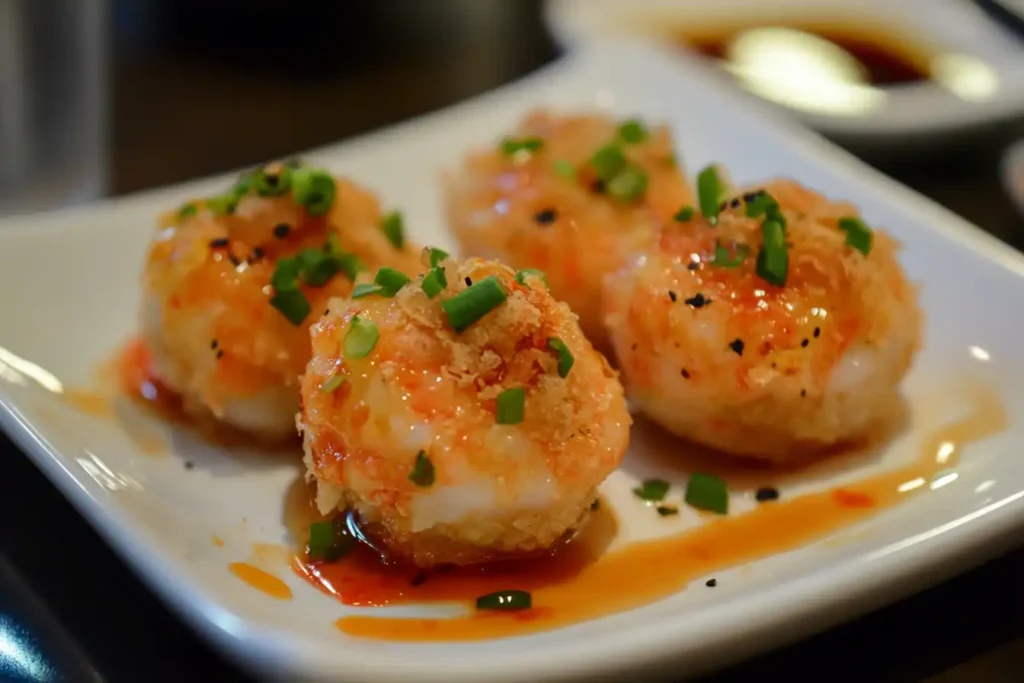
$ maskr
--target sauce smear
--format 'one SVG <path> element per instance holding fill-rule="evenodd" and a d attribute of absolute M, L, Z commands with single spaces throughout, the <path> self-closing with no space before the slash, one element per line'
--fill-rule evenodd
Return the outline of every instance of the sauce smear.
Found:
<path fill-rule="evenodd" d="M 373 551 L 363 545 L 335 563 L 309 562 L 298 556 L 292 566 L 299 575 L 346 604 L 369 606 L 415 603 L 460 603 L 468 613 L 452 618 L 395 618 L 365 615 L 347 616 L 336 621 L 337 628 L 352 636 L 401 641 L 469 641 L 528 634 L 560 627 L 645 605 L 685 588 L 691 581 L 715 572 L 806 545 L 900 503 L 937 481 L 954 465 L 961 446 L 1000 432 L 1008 424 L 1005 409 L 996 394 L 978 389 L 972 397 L 972 412 L 965 418 L 938 431 L 925 440 L 919 458 L 912 464 L 864 478 L 835 489 L 761 504 L 751 512 L 714 519 L 680 534 L 631 544 L 611 552 L 603 553 L 615 531 L 615 520 L 602 504 L 591 523 L 571 543 L 548 557 L 423 572 L 384 564 Z M 304 546 L 309 523 L 321 518 L 312 503 L 310 486 L 301 483 L 291 491 L 286 515 L 296 539 Z M 533 608 L 516 612 L 474 612 L 472 600 L 483 594 L 512 588 L 532 592 Z"/>
<path fill-rule="evenodd" d="M 292 598 L 292 592 L 288 585 L 277 577 L 248 563 L 242 562 L 233 562 L 228 565 L 229 571 L 250 586 L 273 598 L 281 600 L 288 600 Z"/>

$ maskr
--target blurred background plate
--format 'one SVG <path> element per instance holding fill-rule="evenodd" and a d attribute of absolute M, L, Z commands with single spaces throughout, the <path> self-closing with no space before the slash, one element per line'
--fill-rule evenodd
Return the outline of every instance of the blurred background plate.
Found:
<path fill-rule="evenodd" d="M 642 39 L 677 44 L 681 59 L 705 59 L 751 91 L 787 109 L 810 126 L 840 141 L 933 144 L 1019 118 L 1024 112 L 1024 39 L 1004 13 L 988 12 L 992 4 L 958 0 L 820 0 L 814 4 L 799 0 L 629 0 L 548 0 L 544 14 L 549 27 L 563 47 L 571 49 L 585 42 L 626 39 Z"/>

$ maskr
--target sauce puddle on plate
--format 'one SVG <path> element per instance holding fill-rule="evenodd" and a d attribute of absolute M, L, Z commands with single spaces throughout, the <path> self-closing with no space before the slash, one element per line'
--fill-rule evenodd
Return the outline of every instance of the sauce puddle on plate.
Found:
<path fill-rule="evenodd" d="M 924 440 L 919 457 L 909 465 L 860 479 L 838 488 L 762 504 L 750 512 L 716 518 L 694 529 L 670 536 L 632 543 L 614 551 L 604 552 L 616 532 L 616 520 L 606 505 L 600 505 L 591 523 L 569 544 L 549 556 L 476 566 L 444 568 L 428 572 L 385 564 L 373 550 L 362 544 L 342 559 L 332 563 L 307 561 L 304 551 L 292 564 L 296 573 L 326 593 L 349 605 L 374 606 L 405 604 L 454 604 L 464 606 L 468 614 L 451 618 L 403 618 L 362 615 L 346 616 L 336 621 L 337 628 L 351 636 L 402 641 L 467 641 L 522 635 L 553 629 L 649 604 L 681 590 L 698 577 L 804 546 L 900 503 L 939 482 L 955 464 L 961 447 L 1004 430 L 1007 420 L 1005 409 L 993 391 L 974 391 L 970 415 L 937 431 Z M 309 523 L 323 519 L 312 502 L 312 487 L 300 480 L 289 493 L 285 518 L 299 547 L 305 547 Z M 487 593 L 512 589 L 531 591 L 533 607 L 527 610 L 503 612 L 473 611 L 474 599 Z"/>

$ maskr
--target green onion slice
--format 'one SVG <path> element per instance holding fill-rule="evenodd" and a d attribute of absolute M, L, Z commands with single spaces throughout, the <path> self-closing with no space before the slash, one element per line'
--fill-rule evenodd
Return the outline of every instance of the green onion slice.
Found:
<path fill-rule="evenodd" d="M 360 283 L 355 286 L 351 295 L 352 299 L 361 298 L 367 296 L 384 293 L 382 287 L 377 284 L 371 283 Z"/>
<path fill-rule="evenodd" d="M 540 150 L 543 146 L 543 140 L 537 137 L 531 137 L 517 138 L 505 137 L 500 144 L 500 151 L 506 156 L 511 157 L 522 151 L 529 152 L 535 152 Z"/>
<path fill-rule="evenodd" d="M 526 279 L 535 277 L 540 279 L 544 284 L 546 288 L 550 289 L 545 273 L 543 271 L 536 269 L 523 269 L 516 272 L 514 278 L 516 282 L 527 287 Z"/>
<path fill-rule="evenodd" d="M 270 283 L 277 292 L 297 289 L 300 270 L 298 261 L 292 257 L 279 259 L 275 267 L 275 270 L 270 279 Z"/>
<path fill-rule="evenodd" d="M 447 282 L 444 268 L 436 266 L 428 270 L 421 283 L 421 287 L 430 299 L 434 298 L 447 287 Z"/>
<path fill-rule="evenodd" d="M 496 610 L 507 611 L 528 609 L 532 607 L 532 597 L 529 592 L 520 590 L 503 590 L 477 597 L 476 606 L 478 610 Z"/>
<path fill-rule="evenodd" d="M 525 401 L 525 389 L 521 387 L 507 389 L 499 394 L 496 401 L 496 420 L 498 424 L 505 425 L 513 425 L 521 423 L 524 419 Z"/>
<path fill-rule="evenodd" d="M 296 258 L 304 281 L 308 284 L 316 287 L 323 286 L 342 269 L 341 259 L 326 254 L 323 250 L 316 248 L 308 248 L 299 253 Z"/>
<path fill-rule="evenodd" d="M 846 244 L 859 251 L 866 256 L 870 253 L 873 240 L 873 234 L 870 228 L 860 219 L 856 217 L 844 217 L 839 219 L 838 225 L 846 234 Z"/>
<path fill-rule="evenodd" d="M 403 214 L 399 211 L 393 211 L 382 218 L 381 229 L 388 240 L 395 249 L 403 249 L 405 242 L 404 223 Z"/>
<path fill-rule="evenodd" d="M 425 452 L 421 450 L 417 453 L 413 468 L 408 477 L 409 480 L 419 487 L 428 487 L 433 485 L 435 480 L 435 470 L 432 462 Z"/>
<path fill-rule="evenodd" d="M 429 265 L 432 267 L 436 267 L 443 261 L 450 257 L 449 253 L 439 248 L 431 247 L 428 250 Z"/>
<path fill-rule="evenodd" d="M 279 172 L 269 173 L 264 169 L 260 169 L 255 172 L 252 177 L 252 186 L 260 196 L 275 196 L 282 195 L 288 192 L 291 186 L 291 179 L 292 169 L 282 165 Z"/>
<path fill-rule="evenodd" d="M 643 481 L 639 487 L 632 489 L 635 495 L 645 501 L 658 502 L 663 500 L 667 494 L 670 487 L 669 482 L 659 479 L 648 479 Z"/>
<path fill-rule="evenodd" d="M 708 474 L 700 473 L 693 473 L 688 482 L 685 495 L 685 500 L 687 504 L 693 507 L 726 515 L 728 511 L 728 496 L 726 484 L 722 479 Z"/>
<path fill-rule="evenodd" d="M 643 123 L 637 119 L 632 119 L 622 123 L 618 129 L 619 138 L 628 144 L 636 144 L 641 143 L 648 139 L 649 134 Z"/>
<path fill-rule="evenodd" d="M 335 561 L 349 552 L 355 547 L 357 541 L 348 531 L 342 520 L 314 522 L 309 526 L 309 534 L 308 554 L 310 560 L 325 561 Z"/>
<path fill-rule="evenodd" d="M 590 164 L 598 177 L 603 181 L 607 182 L 611 180 L 626 168 L 628 162 L 624 152 L 618 144 L 610 143 L 598 149 L 590 159 Z"/>
<path fill-rule="evenodd" d="M 607 183 L 607 190 L 609 195 L 618 200 L 625 203 L 630 203 L 638 201 L 642 198 L 646 190 L 648 182 L 647 173 L 641 168 L 637 166 L 629 166 L 618 174 Z"/>
<path fill-rule="evenodd" d="M 375 277 L 374 282 L 382 288 L 382 293 L 389 297 L 393 297 L 402 287 L 410 282 L 410 279 L 404 274 L 394 268 L 386 267 L 381 267 L 378 271 Z"/>
<path fill-rule="evenodd" d="M 558 176 L 568 180 L 575 180 L 576 176 L 576 168 L 571 162 L 563 160 L 554 162 L 553 167 L 553 171 Z"/>
<path fill-rule="evenodd" d="M 552 337 L 547 340 L 547 348 L 556 352 L 558 356 L 557 366 L 560 377 L 565 378 L 569 373 L 574 363 L 574 357 L 566 344 L 560 338 Z"/>
<path fill-rule="evenodd" d="M 232 214 L 236 211 L 239 198 L 232 194 L 227 194 L 208 198 L 204 202 L 207 209 L 218 216 Z"/>
<path fill-rule="evenodd" d="M 292 194 L 296 202 L 305 207 L 307 212 L 313 216 L 322 216 L 330 210 L 336 195 L 336 185 L 333 177 L 325 171 L 307 168 L 292 169 L 291 176 Z"/>
<path fill-rule="evenodd" d="M 353 317 L 350 328 L 345 337 L 343 344 L 346 357 L 357 358 L 364 358 L 372 352 L 379 338 L 379 330 L 373 321 L 365 320 L 357 315 Z"/>
<path fill-rule="evenodd" d="M 695 208 L 691 206 L 683 206 L 673 217 L 673 219 L 678 222 L 687 222 L 692 219 L 696 212 Z"/>
<path fill-rule="evenodd" d="M 480 280 L 454 296 L 441 302 L 441 306 L 448 318 L 449 323 L 456 333 L 461 333 L 489 312 L 501 304 L 507 299 L 507 295 L 496 276 L 492 275 Z"/>
<path fill-rule="evenodd" d="M 722 184 L 718 174 L 717 168 L 713 165 L 709 165 L 698 173 L 697 180 L 698 199 L 701 213 L 711 225 L 717 224 L 723 190 Z"/>
<path fill-rule="evenodd" d="M 740 244 L 735 247 L 734 253 L 731 256 L 728 248 L 716 243 L 714 255 L 710 263 L 715 267 L 734 268 L 740 266 L 749 254 L 751 249 L 749 245 L 744 244 Z"/>
<path fill-rule="evenodd" d="M 178 215 L 178 220 L 184 220 L 196 215 L 198 208 L 195 203 L 185 203 L 179 210 Z"/>
<path fill-rule="evenodd" d="M 773 285 L 781 287 L 785 285 L 788 272 L 788 252 L 783 228 L 781 224 L 773 220 L 766 220 L 762 225 L 763 240 L 757 259 L 756 272 L 763 279 Z"/>
<path fill-rule="evenodd" d="M 341 385 L 345 383 L 346 379 L 344 376 L 335 374 L 332 375 L 321 384 L 320 389 L 326 393 L 332 393 L 338 389 Z"/>
<path fill-rule="evenodd" d="M 286 289 L 284 290 L 278 290 L 270 300 L 270 304 L 284 315 L 293 325 L 297 326 L 301 324 L 310 312 L 311 308 L 309 303 L 304 294 L 296 289 Z"/>

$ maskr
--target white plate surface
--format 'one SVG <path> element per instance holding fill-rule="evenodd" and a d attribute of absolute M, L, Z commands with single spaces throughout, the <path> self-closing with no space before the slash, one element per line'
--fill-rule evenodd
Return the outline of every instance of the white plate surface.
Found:
<path fill-rule="evenodd" d="M 971 69 L 969 77 L 957 79 L 961 97 L 931 81 L 884 89 L 884 96 L 863 96 L 856 101 L 870 102 L 865 110 L 824 112 L 796 108 L 786 110 L 813 128 L 842 139 L 859 141 L 907 139 L 938 141 L 938 136 L 950 136 L 1024 115 L 1024 40 L 991 18 L 978 6 L 963 0 L 823 0 L 811 4 L 803 0 L 686 0 L 548 0 L 545 11 L 547 23 L 558 41 L 568 47 L 632 36 L 661 41 L 667 28 L 729 25 L 738 20 L 782 23 L 805 20 L 888 27 L 895 34 L 912 38 L 912 42 L 926 48 L 933 45 L 935 53 L 966 55 L 979 59 L 989 68 Z M 677 50 L 678 59 L 707 63 L 704 59 Z"/>
<path fill-rule="evenodd" d="M 156 213 L 199 192 L 213 192 L 230 179 L 207 180 L 69 211 L 0 221 L 0 423 L 149 586 L 204 636 L 240 663 L 275 679 L 406 681 L 548 680 L 641 672 L 658 678 L 689 675 L 798 638 L 925 587 L 1008 547 L 1024 522 L 1024 461 L 1017 452 L 1024 437 L 1024 366 L 1019 359 L 1019 340 L 1024 334 L 1024 258 L 948 212 L 884 177 L 706 74 L 650 47 L 611 45 L 584 51 L 517 84 L 450 110 L 310 154 L 307 158 L 360 180 L 403 209 L 418 240 L 449 247 L 436 183 L 438 166 L 455 162 L 469 144 L 488 144 L 532 106 L 591 107 L 671 122 L 677 132 L 680 156 L 691 171 L 711 161 L 725 162 L 739 184 L 781 175 L 795 177 L 827 195 L 854 200 L 870 223 L 886 227 L 906 244 L 903 260 L 911 276 L 922 284 L 927 318 L 926 344 L 905 387 L 912 407 L 930 406 L 872 467 L 885 468 L 914 457 L 925 434 L 964 411 L 961 389 L 968 378 L 997 391 L 1011 416 L 1010 429 L 965 449 L 957 479 L 823 542 L 718 574 L 718 589 L 691 588 L 650 606 L 536 636 L 472 643 L 415 645 L 350 639 L 333 628 L 332 620 L 355 610 L 332 601 L 281 568 L 296 598 L 277 602 L 241 583 L 226 570 L 227 562 L 248 560 L 254 542 L 285 543 L 281 501 L 298 465 L 260 453 L 232 457 L 168 426 L 156 426 L 168 435 L 172 453 L 161 457 L 142 454 L 118 424 L 76 412 L 51 391 L 89 385 L 94 368 L 135 331 L 140 264 Z M 627 463 L 603 487 L 628 532 L 621 542 L 699 522 L 692 512 L 668 521 L 656 517 L 628 494 L 635 479 L 655 473 L 637 433 Z M 836 482 L 824 478 L 808 486 L 824 489 Z M 136 429 L 146 418 L 127 412 Z M 222 549 L 211 543 L 212 533 L 225 539 Z M 733 505 L 750 507 L 749 495 Z"/>

